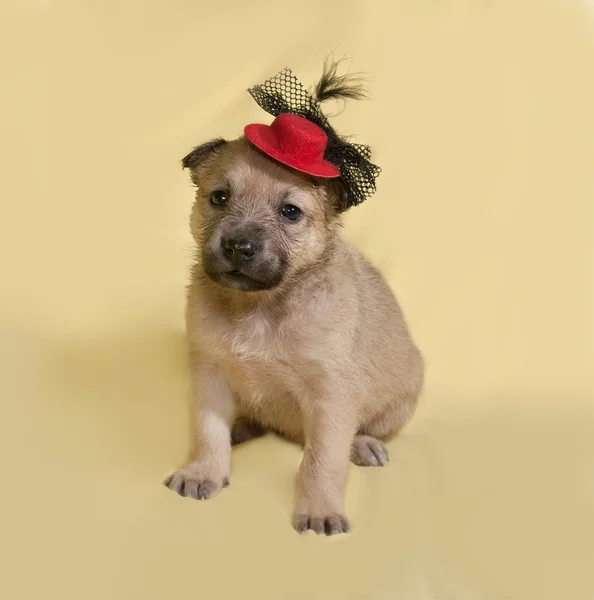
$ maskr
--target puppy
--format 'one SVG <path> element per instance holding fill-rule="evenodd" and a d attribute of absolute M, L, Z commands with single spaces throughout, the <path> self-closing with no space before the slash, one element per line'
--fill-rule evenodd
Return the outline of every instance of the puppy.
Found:
<path fill-rule="evenodd" d="M 198 499 L 211 498 L 230 482 L 231 446 L 272 431 L 304 447 L 299 473 L 294 525 L 298 532 L 309 530 L 330 535 L 349 531 L 349 523 L 344 511 L 344 489 L 349 460 L 360 466 L 383 466 L 389 459 L 383 442 L 398 433 L 413 414 L 423 382 L 423 359 L 412 340 L 395 297 L 378 271 L 340 235 L 340 217 L 348 206 L 340 179 L 315 178 L 269 157 L 243 137 L 234 141 L 214 140 L 196 148 L 182 160 L 198 190 L 191 214 L 191 230 L 198 250 L 188 289 L 186 317 L 196 411 L 196 458 L 167 479 L 166 485 L 181 495 Z"/>

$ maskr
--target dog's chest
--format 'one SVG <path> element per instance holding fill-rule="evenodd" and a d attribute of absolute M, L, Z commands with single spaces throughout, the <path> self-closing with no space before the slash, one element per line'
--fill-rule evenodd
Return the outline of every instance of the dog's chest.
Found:
<path fill-rule="evenodd" d="M 267 398 L 274 397 L 278 399 L 303 395 L 307 390 L 310 379 L 307 361 L 303 359 L 303 345 L 299 331 L 295 330 L 288 321 L 280 323 L 266 318 L 265 314 L 254 312 L 240 319 L 230 320 L 212 327 L 209 336 L 212 342 L 211 350 L 215 351 L 219 363 L 224 370 L 233 388 L 245 401 L 258 403 Z"/>
<path fill-rule="evenodd" d="M 246 361 L 271 364 L 281 361 L 291 351 L 291 346 L 287 344 L 287 339 L 291 335 L 282 324 L 273 321 L 262 311 L 255 310 L 242 317 L 231 320 L 227 320 L 215 334 L 219 351 L 223 357 L 233 361 Z"/>

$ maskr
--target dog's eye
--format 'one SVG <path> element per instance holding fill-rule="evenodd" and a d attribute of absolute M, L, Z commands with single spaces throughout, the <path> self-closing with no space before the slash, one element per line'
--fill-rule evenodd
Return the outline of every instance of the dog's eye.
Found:
<path fill-rule="evenodd" d="M 314 178 L 311 178 L 311 183 L 313 187 L 319 187 L 319 185 L 320 185 L 318 180 Z"/>
<path fill-rule="evenodd" d="M 212 204 L 218 206 L 222 205 L 226 203 L 228 199 L 228 193 L 222 190 L 216 190 L 212 192 L 210 199 Z"/>
<path fill-rule="evenodd" d="M 301 216 L 301 210 L 297 207 L 291 204 L 287 204 L 282 208 L 281 212 L 282 216 L 291 221 L 298 221 Z"/>

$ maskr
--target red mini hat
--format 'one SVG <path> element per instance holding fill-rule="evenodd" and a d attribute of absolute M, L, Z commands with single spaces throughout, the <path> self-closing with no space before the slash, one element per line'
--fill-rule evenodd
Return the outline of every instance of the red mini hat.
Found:
<path fill-rule="evenodd" d="M 315 176 L 325 178 L 335 178 L 341 175 L 339 168 L 331 162 L 324 160 L 324 155 L 328 141 L 327 133 L 316 124 L 301 116 L 290 113 L 280 113 L 270 125 L 258 124 L 247 125 L 244 129 L 246 137 L 258 148 L 269 156 L 280 162 L 297 170 Z"/>

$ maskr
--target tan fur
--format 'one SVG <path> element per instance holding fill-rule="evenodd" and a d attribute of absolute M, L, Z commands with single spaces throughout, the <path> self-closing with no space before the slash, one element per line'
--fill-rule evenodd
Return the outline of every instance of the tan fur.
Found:
<path fill-rule="evenodd" d="M 194 167 L 191 174 L 198 189 L 190 223 L 200 254 L 188 289 L 187 322 L 197 410 L 196 423 L 197 459 L 173 475 L 166 483 L 180 493 L 202 499 L 216 494 L 229 480 L 232 426 L 237 423 L 234 435 L 240 441 L 253 436 L 249 424 L 255 424 L 254 435 L 270 429 L 304 446 L 304 457 L 300 468 L 295 528 L 330 534 L 349 530 L 344 514 L 343 493 L 349 458 L 361 465 L 383 465 L 388 457 L 382 442 L 398 432 L 413 413 L 423 381 L 423 365 L 393 294 L 379 273 L 339 235 L 340 221 L 335 206 L 337 187 L 332 181 L 313 184 L 309 177 L 271 161 L 242 139 L 228 143 Z M 202 252 L 216 227 L 223 227 L 226 219 L 243 223 L 257 221 L 262 227 L 272 263 L 275 248 L 287 255 L 282 281 L 270 290 L 246 292 L 221 286 L 205 275 Z M 301 223 L 282 224 L 279 220 L 277 199 L 289 195 L 305 212 Z M 232 187 L 233 202 L 215 214 L 208 195 L 223 184 Z"/>

